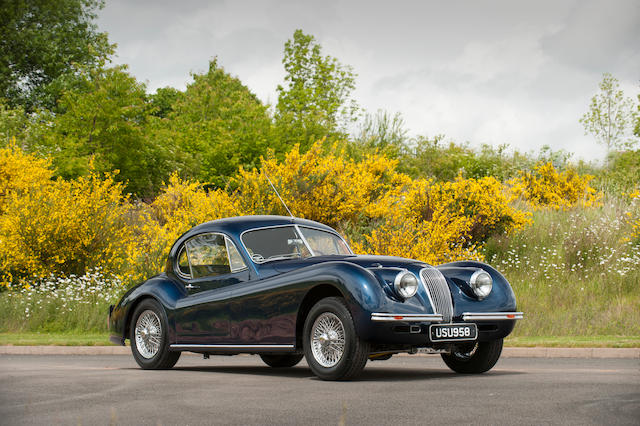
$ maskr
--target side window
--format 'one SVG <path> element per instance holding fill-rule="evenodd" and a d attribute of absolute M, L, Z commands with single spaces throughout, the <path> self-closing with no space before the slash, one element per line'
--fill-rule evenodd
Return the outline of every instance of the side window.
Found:
<path fill-rule="evenodd" d="M 236 247 L 230 239 L 225 237 L 226 245 L 229 256 L 229 261 L 232 272 L 240 271 L 246 268 L 246 265 L 238 251 Z"/>
<path fill-rule="evenodd" d="M 231 268 L 225 242 L 225 237 L 218 234 L 202 234 L 189 240 L 186 244 L 192 277 L 196 278 L 226 274 L 231 272 Z"/>
<path fill-rule="evenodd" d="M 185 277 L 190 278 L 191 273 L 188 260 L 187 251 L 185 246 L 183 246 L 180 251 L 178 255 L 178 263 L 177 268 L 179 273 Z"/>

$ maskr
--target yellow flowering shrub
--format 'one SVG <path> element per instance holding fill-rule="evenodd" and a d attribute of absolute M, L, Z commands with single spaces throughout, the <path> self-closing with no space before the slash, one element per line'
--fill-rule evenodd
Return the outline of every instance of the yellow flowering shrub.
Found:
<path fill-rule="evenodd" d="M 636 190 L 630 193 L 629 197 L 631 200 L 631 210 L 626 212 L 627 222 L 632 228 L 631 233 L 629 240 L 640 239 L 640 189 L 636 189 Z"/>
<path fill-rule="evenodd" d="M 162 190 L 161 194 L 149 205 L 139 205 L 137 219 L 133 227 L 136 237 L 136 244 L 129 253 L 130 267 L 127 278 L 135 282 L 142 280 L 160 272 L 164 269 L 165 263 L 171 246 L 179 236 L 197 224 L 220 218 L 239 215 L 232 197 L 226 192 L 219 189 L 208 193 L 204 191 L 199 183 L 181 179 L 174 173 Z"/>
<path fill-rule="evenodd" d="M 351 241 L 351 246 L 355 253 L 376 254 L 398 256 L 420 260 L 433 264 L 462 259 L 483 259 L 476 246 L 465 238 L 471 227 L 470 218 L 448 215 L 441 206 L 432 212 L 433 214 L 430 220 L 421 220 L 412 215 L 408 217 L 403 214 L 403 209 L 392 210 L 389 216 L 361 239 Z"/>
<path fill-rule="evenodd" d="M 0 176 L 10 176 L 4 180 L 5 214 L 0 214 L 0 267 L 7 282 L 13 277 L 80 274 L 96 266 L 128 283 L 139 281 L 162 271 L 171 245 L 181 234 L 197 224 L 224 217 L 248 214 L 286 214 L 262 170 L 240 170 L 227 191 L 219 189 L 207 192 L 196 182 L 182 180 L 174 173 L 152 204 L 133 203 L 122 194 L 123 187 L 108 176 L 101 178 L 95 174 L 74 181 L 52 180 L 48 163 L 23 154 L 16 147 L 7 152 L 16 158 L 1 164 Z M 487 236 L 521 228 L 530 220 L 527 214 L 510 206 L 504 185 L 493 178 L 469 179 L 458 178 L 451 182 L 435 182 L 431 180 L 414 180 L 396 170 L 397 162 L 377 154 L 368 155 L 362 161 L 350 160 L 336 144 L 326 149 L 320 141 L 304 154 L 296 147 L 281 162 L 271 156 L 263 161 L 263 169 L 270 177 L 294 215 L 329 224 L 346 234 L 356 252 L 404 256 L 434 263 L 462 259 L 482 259 L 479 249 Z M 12 164 L 23 164 L 22 168 L 12 168 Z M 38 178 L 31 182 L 26 173 Z"/>
<path fill-rule="evenodd" d="M 298 145 L 288 153 L 282 163 L 272 157 L 265 159 L 262 167 L 268 175 L 294 216 L 315 220 L 336 227 L 361 220 L 367 215 L 375 213 L 379 207 L 375 202 L 386 192 L 409 181 L 408 177 L 394 171 L 398 162 L 376 154 L 367 156 L 360 162 L 346 158 L 343 151 L 335 145 L 323 153 L 322 142 L 317 142 L 305 153 L 300 153 Z M 246 214 L 287 214 L 268 182 L 262 170 L 247 170 L 241 169 L 234 183 L 237 188 L 235 194 L 239 209 Z"/>
<path fill-rule="evenodd" d="M 41 186 L 50 184 L 53 173 L 50 167 L 51 163 L 47 160 L 38 158 L 32 155 L 24 153 L 13 141 L 9 146 L 0 149 L 0 215 L 4 212 L 5 199 L 11 194 L 23 194 L 36 189 Z"/>
<path fill-rule="evenodd" d="M 127 222 L 130 206 L 122 193 L 122 185 L 114 181 L 110 174 L 103 178 L 93 174 L 73 181 L 55 180 L 46 185 L 34 187 L 27 191 L 10 193 L 5 200 L 5 213 L 0 216 L 0 268 L 3 282 L 10 282 L 12 277 L 43 276 L 50 274 L 64 275 L 85 273 L 88 269 L 103 268 L 111 272 L 121 271 L 127 266 L 126 250 L 133 242 L 133 233 Z"/>
<path fill-rule="evenodd" d="M 527 201 L 534 209 L 549 208 L 557 210 L 579 205 L 589 207 L 601 205 L 602 195 L 589 185 L 594 176 L 588 175 L 579 175 L 575 170 L 569 169 L 563 172 L 558 172 L 551 162 L 546 163 L 540 163 L 535 166 L 533 172 L 521 171 L 520 176 L 509 181 L 514 198 L 521 198 Z"/>
<path fill-rule="evenodd" d="M 491 234 L 507 232 L 521 228 L 530 222 L 529 215 L 510 206 L 503 185 L 494 178 L 466 179 L 459 177 L 454 182 L 435 182 L 431 180 L 415 180 L 402 191 L 394 191 L 381 202 L 389 207 L 380 217 L 382 224 L 369 235 L 365 235 L 363 240 L 354 244 L 358 251 L 379 254 L 388 254 L 418 259 L 431 263 L 436 263 L 465 259 L 482 259 L 479 250 L 483 241 Z"/>

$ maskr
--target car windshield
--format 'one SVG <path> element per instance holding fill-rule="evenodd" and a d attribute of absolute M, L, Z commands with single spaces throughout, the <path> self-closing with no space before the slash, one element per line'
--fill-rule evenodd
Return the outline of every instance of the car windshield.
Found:
<path fill-rule="evenodd" d="M 347 255 L 352 254 L 345 242 L 334 233 L 311 228 L 292 226 L 279 226 L 281 227 L 266 228 L 245 232 L 242 237 L 242 241 L 254 262 L 259 263 L 276 260 L 295 258 L 305 258 L 313 256 L 330 255 Z"/>

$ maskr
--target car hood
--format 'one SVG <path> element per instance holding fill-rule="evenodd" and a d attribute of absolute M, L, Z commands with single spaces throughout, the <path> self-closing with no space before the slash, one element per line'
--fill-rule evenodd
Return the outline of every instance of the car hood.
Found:
<path fill-rule="evenodd" d="M 279 273 L 283 273 L 320 263 L 340 261 L 352 263 L 365 268 L 392 267 L 399 268 L 404 268 L 415 265 L 427 265 L 422 262 L 415 260 L 398 257 L 388 256 L 358 255 L 333 255 L 329 256 L 316 256 L 304 259 L 296 259 L 275 261 L 266 263 L 262 266 L 273 270 Z"/>

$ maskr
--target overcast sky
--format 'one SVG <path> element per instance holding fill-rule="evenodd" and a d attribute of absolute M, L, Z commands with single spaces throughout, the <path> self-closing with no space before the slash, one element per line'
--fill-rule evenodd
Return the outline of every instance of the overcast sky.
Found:
<path fill-rule="evenodd" d="M 326 54 L 336 57 L 341 63 L 351 65 L 357 75 L 355 100 L 368 111 L 384 110 L 401 113 L 412 136 L 444 134 L 457 142 L 508 144 L 523 151 L 537 150 L 544 144 L 574 152 L 577 158 L 596 159 L 604 156 L 604 148 L 597 145 L 591 136 L 586 136 L 578 120 L 585 111 L 605 71 L 618 78 L 626 95 L 635 99 L 640 90 L 640 1 L 616 1 L 370 1 L 276 1 L 106 0 L 106 7 L 100 12 L 99 25 L 118 46 L 116 63 L 128 64 L 132 73 L 147 84 L 150 91 L 166 86 L 182 89 L 191 81 L 189 73 L 206 71 L 210 59 L 217 56 L 224 69 L 237 77 L 265 102 L 277 102 L 276 86 L 283 82 L 283 46 L 297 28 L 315 36 Z"/>

